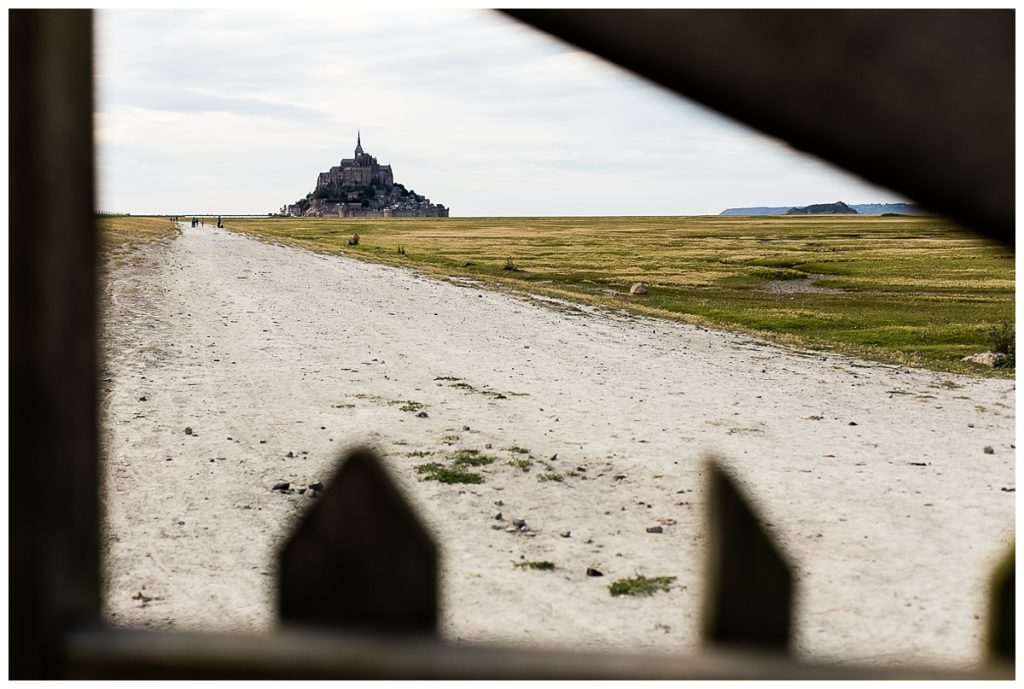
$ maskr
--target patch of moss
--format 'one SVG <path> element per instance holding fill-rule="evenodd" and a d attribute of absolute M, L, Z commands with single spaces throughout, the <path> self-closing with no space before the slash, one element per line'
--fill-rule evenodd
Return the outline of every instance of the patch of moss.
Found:
<path fill-rule="evenodd" d="M 407 412 L 419 412 L 425 405 L 422 403 L 410 400 L 392 400 L 388 403 L 391 405 L 400 405 L 400 410 Z"/>
<path fill-rule="evenodd" d="M 554 563 L 547 561 L 527 561 L 514 564 L 515 568 L 549 571 L 556 569 Z"/>
<path fill-rule="evenodd" d="M 461 449 L 452 457 L 454 466 L 460 467 L 463 466 L 483 466 L 491 464 L 496 461 L 495 457 L 485 455 L 474 449 Z"/>
<path fill-rule="evenodd" d="M 646 577 L 641 575 L 631 578 L 618 580 L 609 586 L 610 593 L 613 597 L 625 595 L 632 596 L 649 596 L 658 591 L 668 591 L 672 582 L 676 580 L 675 576 Z"/>
<path fill-rule="evenodd" d="M 481 475 L 458 468 L 454 467 L 449 467 L 437 462 L 432 462 L 415 466 L 415 471 L 421 476 L 421 480 L 435 480 L 445 484 L 478 484 L 483 483 L 484 479 Z"/>
<path fill-rule="evenodd" d="M 508 461 L 507 463 L 512 466 L 516 467 L 520 469 L 524 472 L 529 472 L 533 465 L 533 461 L 529 459 L 521 458 L 523 459 L 513 459 Z"/>

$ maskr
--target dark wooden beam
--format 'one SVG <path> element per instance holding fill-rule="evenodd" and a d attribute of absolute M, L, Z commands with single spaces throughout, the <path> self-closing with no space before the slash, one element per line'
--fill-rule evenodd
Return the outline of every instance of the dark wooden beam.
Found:
<path fill-rule="evenodd" d="M 10 10 L 9 15 L 9 236 L 10 372 L 9 517 L 9 654 L 11 679 L 54 677 L 61 674 L 59 649 L 62 635 L 77 626 L 98 621 L 100 601 L 96 355 L 97 351 L 93 158 L 92 17 L 88 10 Z"/>
<path fill-rule="evenodd" d="M 556 680 L 589 679 L 617 680 L 804 679 L 859 680 L 951 679 L 956 680 L 1003 679 L 1013 678 L 1013 665 L 996 662 L 966 672 L 916 667 L 897 668 L 803 663 L 782 655 L 709 648 L 697 655 L 633 654 L 618 652 L 575 652 L 447 642 L 433 637 L 373 636 L 337 633 L 292 627 L 283 628 L 271 636 L 238 636 L 176 632 L 84 630 L 69 637 L 67 649 L 70 679 L 253 679 L 528 680 L 537 679 Z"/>

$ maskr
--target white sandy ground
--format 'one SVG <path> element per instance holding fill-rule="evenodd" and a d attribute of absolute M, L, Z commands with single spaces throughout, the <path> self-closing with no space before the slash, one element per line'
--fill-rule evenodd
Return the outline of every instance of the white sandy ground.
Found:
<path fill-rule="evenodd" d="M 986 577 L 1014 535 L 1014 429 L 1014 382 L 916 370 L 781 348 L 745 336 L 491 291 L 426 278 L 413 272 L 263 243 L 213 228 L 187 229 L 176 240 L 141 248 L 115 269 L 106 285 L 104 410 L 106 615 L 116 625 L 258 633 L 273 630 L 275 550 L 313 498 L 270 491 L 278 479 L 301 485 L 327 478 L 342 449 L 363 443 L 376 447 L 442 547 L 442 632 L 448 639 L 598 649 L 688 652 L 696 650 L 702 569 L 703 453 L 718 452 L 751 495 L 795 569 L 798 593 L 795 652 L 803 658 L 889 665 L 909 662 L 965 668 L 982 657 Z M 449 486 L 417 479 L 413 450 L 483 449 L 487 442 L 501 461 L 483 469 L 485 484 Z M 609 583 L 638 573 L 679 577 L 673 590 L 644 599 L 609 596 Z M 539 461 L 529 474 L 505 463 L 516 444 L 564 472 L 584 466 L 580 476 L 541 483 Z M 444 375 L 505 395 L 506 400 L 451 386 Z M 554 561 L 555 572 L 515 569 L 521 559 Z M 492 529 L 525 518 L 536 537 Z M 425 403 L 428 419 L 401 410 L 394 399 Z M 587 566 L 604 571 L 603 579 L 584 576 Z M 663 534 L 645 533 L 662 520 Z"/>

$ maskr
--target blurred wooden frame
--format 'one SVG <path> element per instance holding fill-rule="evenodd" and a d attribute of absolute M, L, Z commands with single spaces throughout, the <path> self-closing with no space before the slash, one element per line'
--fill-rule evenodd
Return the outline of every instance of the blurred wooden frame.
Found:
<path fill-rule="evenodd" d="M 1007 561 L 993 623 L 999 655 L 974 673 L 817 666 L 799 663 L 774 650 L 786 633 L 775 616 L 772 630 L 743 630 L 748 620 L 726 615 L 708 629 L 716 643 L 746 638 L 770 640 L 764 649 L 713 648 L 695 657 L 568 653 L 449 644 L 429 632 L 360 631 L 308 625 L 300 615 L 266 638 L 106 629 L 101 620 L 97 374 L 97 294 L 93 120 L 92 16 L 89 10 L 10 10 L 9 15 L 10 113 L 9 158 L 10 242 L 9 644 L 10 678 L 240 677 L 515 678 L 980 678 L 1013 676 L 1013 559 Z M 922 202 L 1004 242 L 1013 244 L 1013 12 L 1007 11 L 953 13 L 872 11 L 825 14 L 814 12 L 515 12 L 514 16 L 578 44 Z M 758 542 L 757 520 L 744 515 L 742 498 L 712 500 L 727 533 L 719 537 L 720 563 L 743 562 L 729 544 Z M 390 496 L 373 470 L 342 480 L 369 481 Z M 827 89 L 840 83 L 845 94 L 841 111 Z M 868 98 L 876 87 L 893 100 Z M 853 80 L 838 81 L 836 69 Z M 430 609 L 415 619 L 431 620 Z"/>

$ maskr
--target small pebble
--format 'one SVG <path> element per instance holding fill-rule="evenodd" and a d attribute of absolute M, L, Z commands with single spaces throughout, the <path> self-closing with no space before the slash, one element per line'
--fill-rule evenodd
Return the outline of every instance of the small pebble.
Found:
<path fill-rule="evenodd" d="M 294 455 L 293 451 L 288 451 L 286 455 L 289 458 L 293 458 L 294 456 Z"/>
<path fill-rule="evenodd" d="M 571 531 L 564 531 L 559 534 L 563 538 L 570 538 L 571 536 Z"/>
<path fill-rule="evenodd" d="M 416 414 L 417 417 L 422 418 L 426 418 L 428 417 L 428 413 L 424 410 Z"/>
<path fill-rule="evenodd" d="M 284 491 L 289 489 L 291 483 L 287 482 L 281 481 L 273 484 L 272 490 Z"/>
<path fill-rule="evenodd" d="M 485 445 L 485 449 L 492 449 L 492 444 L 490 443 L 486 443 Z"/>
<path fill-rule="evenodd" d="M 991 446 L 986 446 L 983 450 L 985 454 L 994 454 L 994 448 Z"/>
<path fill-rule="evenodd" d="M 463 431 L 468 431 L 470 430 L 470 426 L 466 425 L 465 424 L 462 428 Z"/>
<path fill-rule="evenodd" d="M 496 520 L 503 520 L 503 516 L 502 512 L 499 512 L 495 514 L 493 518 Z"/>
<path fill-rule="evenodd" d="M 859 425 L 855 422 L 852 421 L 847 425 L 852 426 L 856 426 Z"/>
<path fill-rule="evenodd" d="M 504 502 L 503 501 L 499 499 L 494 502 L 495 506 L 504 506 Z"/>
<path fill-rule="evenodd" d="M 554 453 L 549 459 L 549 461 L 553 461 L 557 460 L 557 453 Z"/>
<path fill-rule="evenodd" d="M 517 519 L 513 520 L 513 526 L 514 526 L 518 528 L 524 528 L 526 527 L 526 523 L 524 519 Z"/>
<path fill-rule="evenodd" d="M 591 577 L 601 577 L 605 575 L 600 571 L 594 568 L 589 568 L 589 566 L 586 570 L 586 576 Z"/>
<path fill-rule="evenodd" d="M 315 491 L 319 491 L 323 490 L 323 485 L 321 481 L 317 481 L 309 484 L 308 487 L 309 489 Z"/>
<path fill-rule="evenodd" d="M 647 533 L 663 533 L 663 527 L 659 525 L 654 525 L 656 526 L 647 527 L 646 530 Z"/>
<path fill-rule="evenodd" d="M 186 435 L 192 435 L 193 433 L 193 429 L 189 426 L 185 427 L 184 431 Z"/>
<path fill-rule="evenodd" d="M 146 396 L 141 396 L 140 398 L 139 396 L 139 401 L 144 402 L 148 401 Z"/>

